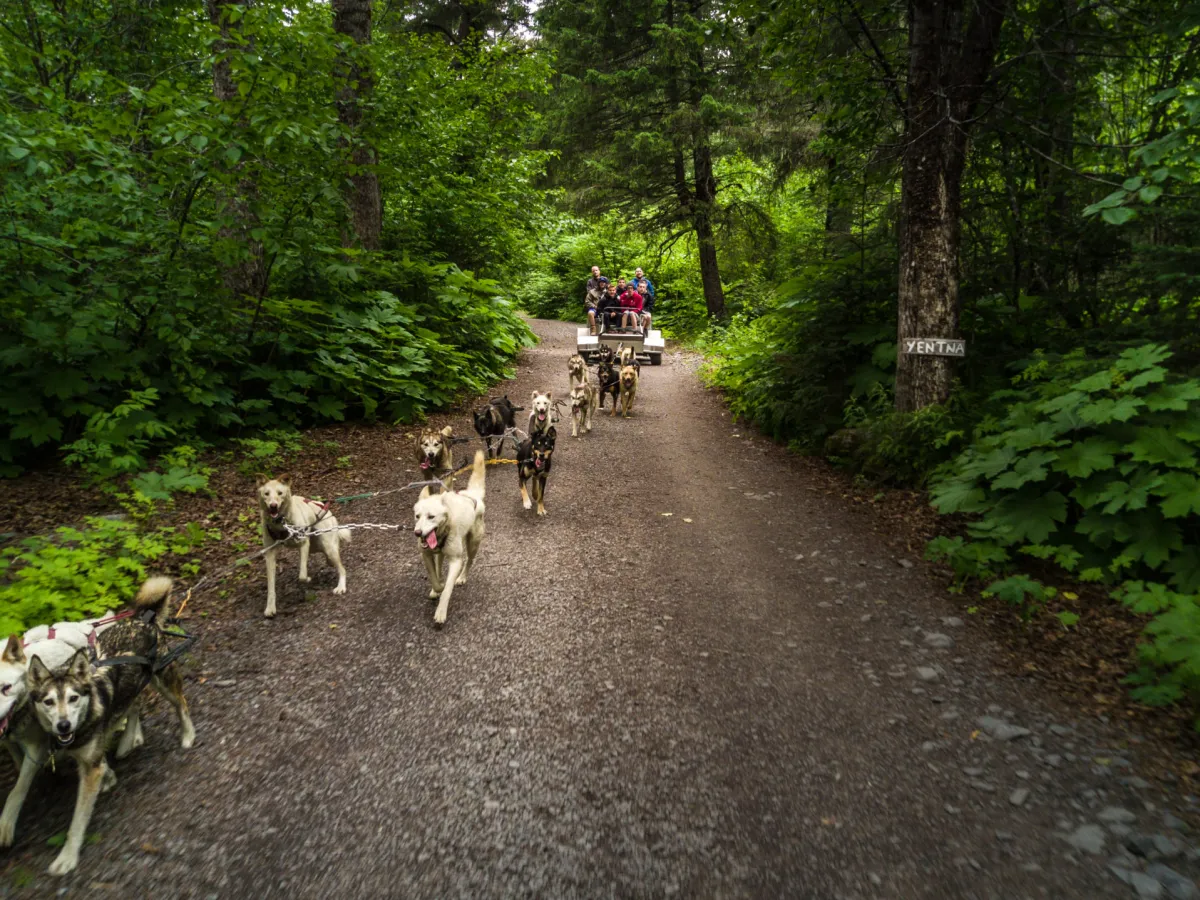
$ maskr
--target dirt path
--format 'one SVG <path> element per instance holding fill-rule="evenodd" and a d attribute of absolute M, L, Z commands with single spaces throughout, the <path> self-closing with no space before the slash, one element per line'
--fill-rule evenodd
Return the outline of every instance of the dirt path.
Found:
<path fill-rule="evenodd" d="M 305 604 L 290 554 L 281 581 L 279 619 L 263 621 L 261 576 L 230 619 L 210 623 L 197 668 L 217 674 L 190 686 L 199 737 L 194 751 L 177 751 L 173 723 L 161 713 L 149 722 L 147 747 L 116 768 L 122 783 L 98 805 L 92 828 L 103 836 L 62 884 L 40 875 L 53 854 L 44 841 L 69 819 L 74 779 L 49 777 L 29 801 L 14 850 L 0 857 L 0 896 L 148 897 L 542 897 L 1083 898 L 1136 896 L 1108 867 L 1140 867 L 1121 847 L 1124 832 L 1160 835 L 1172 869 L 1195 876 L 1193 843 L 1163 813 L 1187 811 L 1185 798 L 1166 797 L 1136 777 L 1136 738 L 1071 721 L 1071 714 L 992 671 L 990 646 L 961 622 L 919 566 L 901 565 L 851 511 L 810 484 L 785 452 L 741 433 L 678 357 L 646 369 L 634 419 L 600 419 L 594 434 L 575 442 L 563 425 L 543 521 L 521 510 L 512 466 L 489 469 L 486 540 L 471 584 L 455 593 L 447 628 L 435 632 L 416 546 L 409 533 L 358 532 L 347 556 L 350 593 L 336 599 L 318 562 L 319 600 Z M 545 342 L 526 355 L 510 394 L 524 399 L 534 386 L 564 390 L 573 329 L 559 323 L 537 323 Z M 412 497 L 399 494 L 344 519 L 408 523 Z M 989 733 L 985 715 L 1032 731 L 1004 741 Z"/>

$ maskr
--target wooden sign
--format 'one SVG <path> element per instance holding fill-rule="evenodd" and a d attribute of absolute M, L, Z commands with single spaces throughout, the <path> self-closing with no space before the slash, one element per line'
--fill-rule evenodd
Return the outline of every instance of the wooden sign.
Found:
<path fill-rule="evenodd" d="M 904 353 L 915 355 L 926 355 L 952 357 L 965 357 L 965 340 L 959 339 L 924 338 L 907 338 L 902 341 Z"/>

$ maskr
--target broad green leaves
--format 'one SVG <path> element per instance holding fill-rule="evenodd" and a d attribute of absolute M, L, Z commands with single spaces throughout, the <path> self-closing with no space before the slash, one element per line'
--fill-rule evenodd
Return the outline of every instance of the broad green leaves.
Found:
<path fill-rule="evenodd" d="M 1108 577 L 1125 577 L 1123 569 L 1164 572 L 1176 587 L 1191 587 L 1193 567 L 1174 563 L 1195 550 L 1194 536 L 1200 521 L 1200 429 L 1193 424 L 1200 413 L 1200 381 L 1169 378 L 1164 365 L 1171 353 L 1159 344 L 1126 349 L 1109 366 L 1060 386 L 1039 388 L 1038 396 L 1010 405 L 1006 419 L 939 472 L 931 486 L 931 499 L 938 511 L 977 514 L 970 533 L 990 543 L 1050 558 L 1050 553 L 1035 553 L 1036 546 L 1049 545 L 1072 551 L 1056 555 L 1073 566 L 1095 552 L 1123 562 Z"/>

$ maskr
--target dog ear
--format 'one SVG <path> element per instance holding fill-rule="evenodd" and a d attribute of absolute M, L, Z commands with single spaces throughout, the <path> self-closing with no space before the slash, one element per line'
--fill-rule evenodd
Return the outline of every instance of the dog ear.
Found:
<path fill-rule="evenodd" d="M 84 680 L 90 678 L 91 672 L 89 656 L 86 648 L 79 648 L 70 661 L 68 671 L 70 676 L 75 679 Z"/>
<path fill-rule="evenodd" d="M 39 656 L 34 655 L 30 661 L 28 672 L 28 678 L 30 686 L 35 689 L 42 684 L 52 679 L 52 674 L 49 669 L 42 661 Z"/>
<path fill-rule="evenodd" d="M 279 482 L 285 486 L 290 488 L 290 473 L 289 475 L 285 475 L 279 478 Z"/>
<path fill-rule="evenodd" d="M 441 435 L 445 438 L 450 438 L 452 435 L 452 426 L 448 425 L 441 430 Z"/>
<path fill-rule="evenodd" d="M 536 390 L 532 392 L 531 400 L 536 400 L 540 392 L 536 391 Z"/>
<path fill-rule="evenodd" d="M 0 660 L 10 663 L 21 663 L 25 661 L 25 657 L 22 640 L 20 636 L 13 634 L 9 638 L 2 655 L 0 655 Z"/>
<path fill-rule="evenodd" d="M 256 480 L 256 487 L 260 488 L 270 480 L 265 474 L 260 473 L 255 476 Z"/>
<path fill-rule="evenodd" d="M 547 431 L 547 435 L 552 442 L 556 440 L 557 432 L 555 426 L 551 425 Z"/>

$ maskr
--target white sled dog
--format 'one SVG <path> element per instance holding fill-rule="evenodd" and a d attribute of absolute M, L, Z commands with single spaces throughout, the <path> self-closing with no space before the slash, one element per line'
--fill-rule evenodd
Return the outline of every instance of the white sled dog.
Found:
<path fill-rule="evenodd" d="M 429 598 L 439 600 L 434 616 L 434 624 L 441 627 L 446 621 L 450 599 L 455 585 L 465 585 L 470 570 L 485 534 L 484 514 L 485 510 L 486 463 L 483 451 L 476 451 L 467 489 L 456 492 L 431 493 L 429 485 L 423 489 L 414 507 L 414 533 L 420 543 L 422 556 L 430 581 Z"/>
<path fill-rule="evenodd" d="M 340 556 L 341 546 L 351 543 L 350 529 L 340 528 L 336 518 L 327 512 L 327 505 L 292 494 L 289 478 L 260 480 L 257 487 L 264 547 L 270 547 L 280 541 L 285 541 L 284 546 L 291 548 L 299 546 L 299 581 L 309 583 L 308 564 L 311 542 L 316 541 L 316 548 L 338 571 L 338 582 L 333 592 L 336 596 L 346 593 L 346 571 Z M 273 617 L 276 613 L 276 567 L 278 546 L 266 552 L 267 598 L 264 616 Z M 285 526 L 308 528 L 315 525 L 318 533 L 309 538 L 293 538 Z"/>

